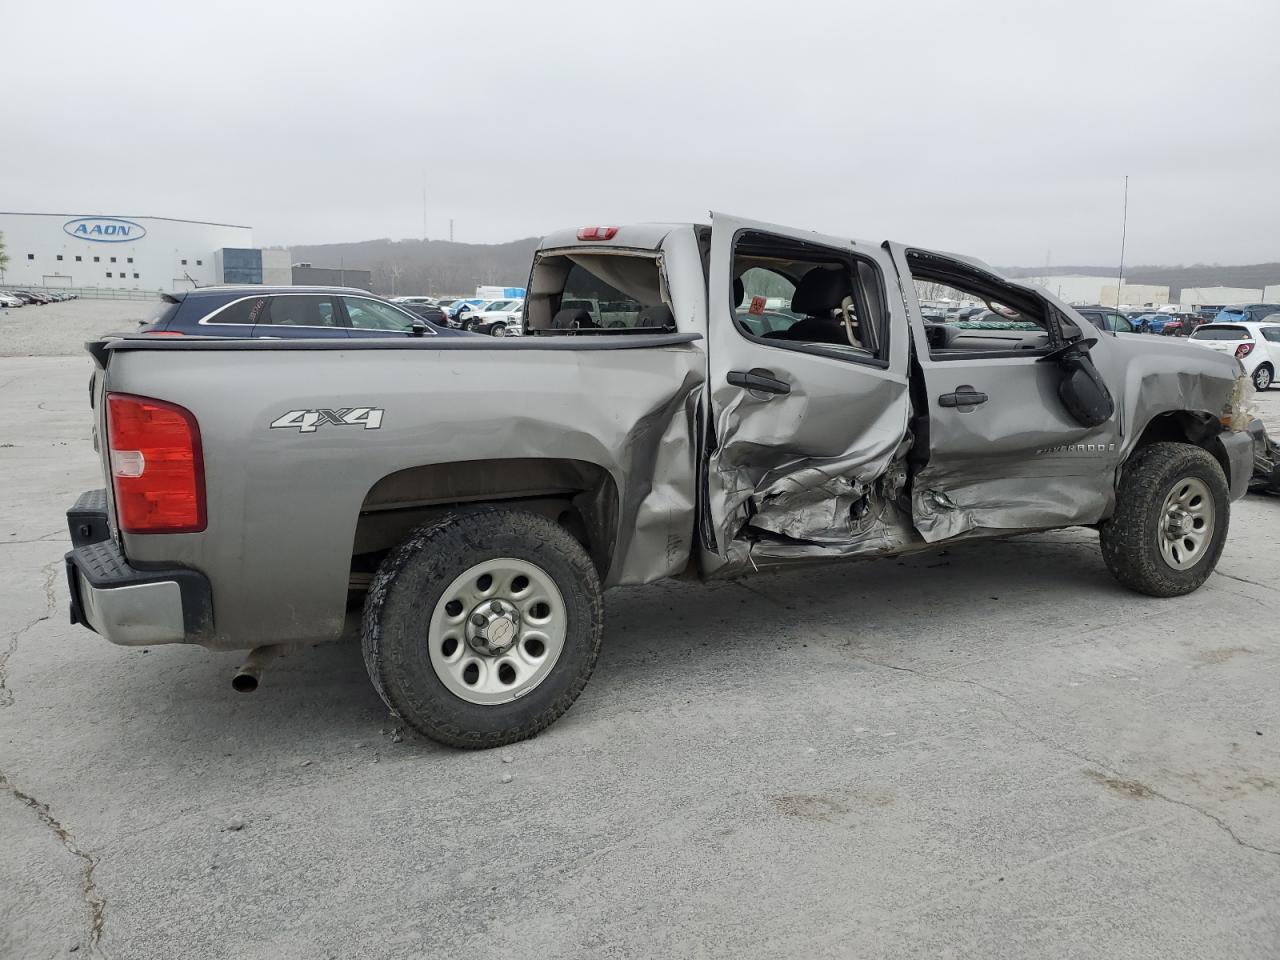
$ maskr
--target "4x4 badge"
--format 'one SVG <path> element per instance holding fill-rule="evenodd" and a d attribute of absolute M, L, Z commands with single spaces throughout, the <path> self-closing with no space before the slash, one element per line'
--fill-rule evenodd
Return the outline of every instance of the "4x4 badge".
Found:
<path fill-rule="evenodd" d="M 355 408 L 295 410 L 285 413 L 270 424 L 270 429 L 296 429 L 300 432 L 315 432 L 320 425 L 331 424 L 339 426 L 348 425 L 363 425 L 365 429 L 379 429 L 385 412 L 382 408 L 362 407 Z"/>

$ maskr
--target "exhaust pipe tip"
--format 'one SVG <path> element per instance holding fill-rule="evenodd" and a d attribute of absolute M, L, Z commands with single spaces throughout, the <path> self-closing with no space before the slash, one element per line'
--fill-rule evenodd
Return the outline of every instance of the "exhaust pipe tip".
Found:
<path fill-rule="evenodd" d="M 262 673 L 265 665 L 279 656 L 285 651 L 285 646 L 277 644 L 271 644 L 258 647 L 250 651 L 244 663 L 232 677 L 232 687 L 236 692 L 245 693 L 252 693 L 259 687 Z"/>
<path fill-rule="evenodd" d="M 256 691 L 260 682 L 259 670 L 242 670 L 234 675 L 231 682 L 233 690 L 240 693 L 250 693 Z"/>

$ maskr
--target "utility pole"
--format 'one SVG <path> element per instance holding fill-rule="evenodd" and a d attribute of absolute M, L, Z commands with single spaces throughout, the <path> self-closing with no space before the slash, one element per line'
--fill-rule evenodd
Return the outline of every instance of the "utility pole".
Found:
<path fill-rule="evenodd" d="M 426 175 L 424 170 L 423 185 L 422 229 L 422 238 L 424 242 L 427 240 L 427 194 Z"/>
<path fill-rule="evenodd" d="M 1119 276 L 1117 285 L 1116 308 L 1119 311 L 1123 284 L 1125 247 L 1127 232 L 1127 209 L 1128 175 L 1124 179 L 1124 200 L 1122 226 L 1122 238 L 1120 252 Z"/>
<path fill-rule="evenodd" d="M 450 217 L 449 222 L 449 239 L 452 244 L 454 237 L 454 219 Z"/>

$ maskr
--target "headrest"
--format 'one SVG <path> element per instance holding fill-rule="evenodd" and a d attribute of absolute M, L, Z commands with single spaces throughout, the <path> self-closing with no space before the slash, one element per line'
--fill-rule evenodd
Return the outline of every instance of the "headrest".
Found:
<path fill-rule="evenodd" d="M 592 328 L 596 326 L 591 315 L 587 310 L 580 308 L 561 309 L 554 315 L 551 325 L 552 329 L 573 329 Z"/>
<path fill-rule="evenodd" d="M 843 268 L 814 267 L 802 277 L 792 296 L 791 305 L 791 312 L 814 316 L 841 307 L 844 298 L 852 296 L 852 287 L 848 272 Z"/>
<path fill-rule="evenodd" d="M 635 325 L 639 327 L 655 327 L 667 329 L 675 329 L 674 317 L 670 307 L 664 304 L 646 306 L 639 312 Z"/>
<path fill-rule="evenodd" d="M 732 306 L 736 308 L 741 305 L 745 296 L 745 286 L 743 281 L 739 276 L 733 279 L 733 301 Z"/>

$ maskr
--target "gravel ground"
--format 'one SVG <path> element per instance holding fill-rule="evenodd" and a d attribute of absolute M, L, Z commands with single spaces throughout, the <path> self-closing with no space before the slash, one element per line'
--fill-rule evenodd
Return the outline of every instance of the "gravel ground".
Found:
<path fill-rule="evenodd" d="M 576 707 L 540 738 L 497 752 L 453 753 L 399 730 L 369 686 L 355 645 L 328 644 L 278 662 L 252 697 L 230 691 L 236 656 L 182 647 L 119 649 L 66 622 L 64 508 L 101 479 L 88 439 L 85 357 L 0 359 L 0 472 L 6 492 L 0 539 L 0 958 L 108 955 L 113 958 L 694 957 L 1274 958 L 1280 954 L 1280 591 L 1274 571 L 1280 499 L 1249 497 L 1233 506 L 1232 532 L 1218 572 L 1192 597 L 1161 601 L 1126 593 L 1106 575 L 1093 533 L 1074 531 L 959 547 L 933 556 L 832 567 L 709 586 L 671 583 L 608 593 L 606 644 L 596 675 Z M 70 343 L 107 318 L 96 310 L 65 323 Z M 1260 400 L 1268 416 L 1280 411 L 1280 390 Z"/>
<path fill-rule="evenodd" d="M 16 309 L 0 308 L 0 357 L 83 355 L 83 343 L 108 333 L 127 332 L 135 328 L 139 320 L 147 318 L 158 309 L 160 301 L 73 300 L 42 305 L 31 305 Z"/>

